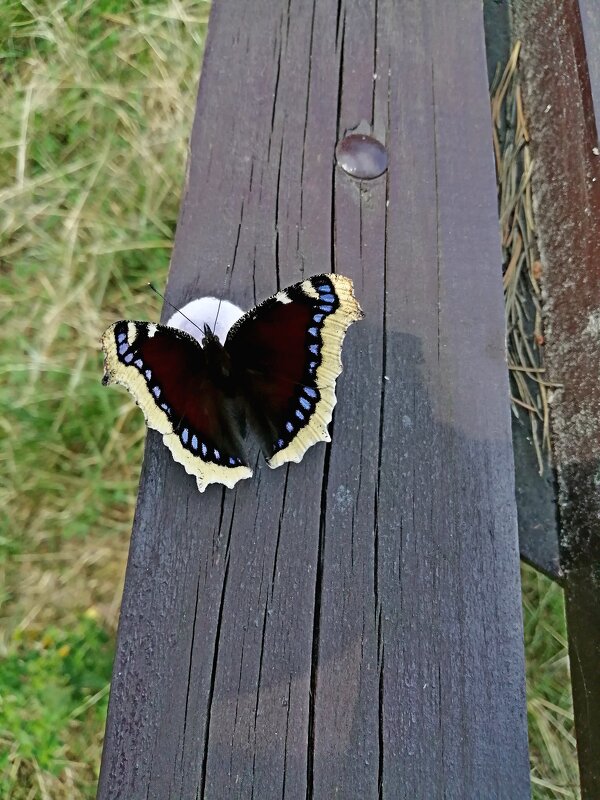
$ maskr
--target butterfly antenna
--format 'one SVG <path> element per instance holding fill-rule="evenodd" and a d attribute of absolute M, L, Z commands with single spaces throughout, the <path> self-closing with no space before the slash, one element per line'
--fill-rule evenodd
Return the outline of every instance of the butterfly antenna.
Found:
<path fill-rule="evenodd" d="M 204 337 L 205 331 L 196 323 L 181 311 L 181 309 L 176 306 L 169 301 L 152 283 L 148 283 L 149 288 L 157 294 L 168 305 L 183 316 L 187 320 L 199 331 L 200 331 Z"/>
<path fill-rule="evenodd" d="M 231 270 L 228 264 L 226 267 L 222 293 L 223 294 L 225 293 L 230 276 Z M 215 331 L 222 303 L 222 299 L 219 299 L 219 301 L 215 318 L 213 328 L 212 330 Z"/>
<path fill-rule="evenodd" d="M 223 300 L 219 299 L 217 310 L 214 322 L 213 329 L 212 327 L 213 332 L 215 331 L 222 302 L 222 301 Z"/>

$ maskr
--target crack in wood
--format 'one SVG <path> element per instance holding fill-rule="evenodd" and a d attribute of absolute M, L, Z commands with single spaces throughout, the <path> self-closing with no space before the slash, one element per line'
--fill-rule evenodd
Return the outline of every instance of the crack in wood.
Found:
<path fill-rule="evenodd" d="M 371 119 L 371 127 L 373 131 L 375 127 L 375 107 L 377 72 L 378 50 L 378 26 L 379 0 L 374 0 L 374 15 L 373 38 L 373 59 L 372 82 L 372 96 Z"/>
<path fill-rule="evenodd" d="M 344 10 L 344 20 L 342 20 L 342 7 L 343 3 L 342 0 L 338 0 L 336 12 L 336 30 L 335 45 L 337 51 L 340 34 L 340 23 L 342 26 L 342 32 L 345 22 L 345 7 Z M 338 118 L 339 120 L 339 113 Z"/>
<path fill-rule="evenodd" d="M 187 728 L 190 690 L 192 685 L 192 673 L 194 649 L 198 611 L 198 606 L 200 593 L 201 573 L 199 572 L 197 581 L 195 605 L 194 608 L 194 617 L 192 625 L 188 666 L 186 695 L 184 712 L 183 729 L 182 737 L 183 741 L 181 752 L 182 757 L 185 748 Z M 179 770 L 181 774 L 180 797 L 183 793 L 183 785 L 184 777 L 183 770 Z"/>
<path fill-rule="evenodd" d="M 276 282 L 277 291 L 280 291 L 281 287 L 280 274 L 280 239 L 279 224 L 280 202 L 280 189 L 282 166 L 283 142 L 283 137 L 282 137 L 280 150 L 279 151 L 279 160 L 277 170 L 276 192 L 275 205 L 275 260 Z"/>
<path fill-rule="evenodd" d="M 279 44 L 279 49 L 277 55 L 277 63 L 272 105 L 271 121 L 267 151 L 267 161 L 270 161 L 272 142 L 275 129 L 275 121 L 280 79 L 281 65 L 281 49 L 282 45 L 280 39 Z M 280 166 L 281 164 L 281 155 L 280 157 Z"/>
<path fill-rule="evenodd" d="M 308 119 L 311 90 L 311 82 L 313 55 L 314 37 L 314 31 L 316 8 L 316 4 L 317 0 L 313 0 L 310 28 L 308 63 L 307 86 L 304 120 L 303 140 L 301 153 L 300 176 L 300 198 L 299 221 L 299 228 L 302 229 L 303 223 L 303 216 L 304 196 L 303 192 L 304 186 L 304 174 L 306 150 L 306 140 L 308 125 Z M 302 277 L 304 277 L 304 266 L 302 261 L 301 269 Z"/>
<path fill-rule="evenodd" d="M 284 741 L 284 755 L 283 774 L 281 798 L 284 800 L 286 787 L 287 773 L 287 761 L 288 749 L 287 745 L 288 741 L 289 723 L 291 700 L 291 692 L 292 676 L 290 675 L 288 683 L 287 708 L 286 709 L 286 725 Z"/>
<path fill-rule="evenodd" d="M 313 607 L 313 627 L 312 636 L 309 708 L 306 789 L 306 800 L 313 800 L 314 784 L 314 747 L 315 725 L 315 707 L 317 691 L 320 643 L 321 604 L 323 571 L 324 545 L 326 530 L 327 506 L 327 491 L 329 479 L 329 467 L 331 451 L 331 444 L 327 443 L 326 448 L 322 481 L 319 529 L 319 536 L 315 582 L 315 597 Z M 333 438 L 334 417 L 331 424 L 331 433 Z"/>
<path fill-rule="evenodd" d="M 267 617 L 268 615 L 268 596 L 267 596 L 264 609 L 259 660 L 259 664 L 256 689 L 256 698 L 254 712 L 254 739 L 256 744 L 256 735 L 258 714 L 258 710 L 260 699 L 260 694 L 262 683 L 262 671 L 264 651 Z M 251 800 L 254 798 L 256 758 L 256 745 L 253 749 L 252 770 L 252 783 Z M 261 590 L 262 588 L 262 579 L 264 576 L 264 569 L 261 578 Z M 259 597 L 261 592 L 259 589 Z"/>
<path fill-rule="evenodd" d="M 228 580 L 230 559 L 228 554 L 226 562 L 216 629 L 210 683 L 207 698 L 207 702 L 203 754 L 200 778 L 200 797 L 205 798 L 205 788 L 206 782 L 212 708 L 214 694 L 216 681 L 221 629 L 223 617 L 224 604 Z"/>
<path fill-rule="evenodd" d="M 437 359 L 439 365 L 441 354 L 440 346 L 441 334 L 441 278 L 440 225 L 439 181 L 438 170 L 438 145 L 439 147 L 436 104 L 435 85 L 435 67 L 432 59 L 431 68 L 432 110 L 433 118 L 434 148 L 433 146 L 436 205 L 435 209 L 436 213 L 436 253 L 437 287 Z"/>
<path fill-rule="evenodd" d="M 384 768 L 384 680 L 385 658 L 385 645 L 383 641 L 382 626 L 382 617 L 380 613 L 379 619 L 378 632 L 378 658 L 380 652 L 379 665 L 378 688 L 378 773 L 377 777 L 378 795 L 379 800 L 383 800 Z"/>
<path fill-rule="evenodd" d="M 242 198 L 241 203 L 238 226 L 237 232 L 232 261 L 231 264 L 230 281 L 233 274 L 236 263 L 238 249 L 240 238 L 244 215 L 244 208 L 245 200 L 246 199 Z"/>
<path fill-rule="evenodd" d="M 275 584 L 275 580 L 282 528 L 284 518 L 288 485 L 289 473 L 290 464 L 287 464 L 285 470 L 286 470 L 283 490 L 281 511 L 279 515 L 278 528 L 273 561 L 273 566 L 271 580 L 271 597 L 273 596 Z"/>

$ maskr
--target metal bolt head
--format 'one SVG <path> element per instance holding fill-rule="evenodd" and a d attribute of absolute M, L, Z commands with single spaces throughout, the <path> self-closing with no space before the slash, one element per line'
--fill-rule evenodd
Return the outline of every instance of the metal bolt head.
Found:
<path fill-rule="evenodd" d="M 348 174 L 357 179 L 366 180 L 374 179 L 384 173 L 388 166 L 388 155 L 385 146 L 372 136 L 358 133 L 353 133 L 346 136 L 338 142 L 335 153 L 337 164 Z"/>

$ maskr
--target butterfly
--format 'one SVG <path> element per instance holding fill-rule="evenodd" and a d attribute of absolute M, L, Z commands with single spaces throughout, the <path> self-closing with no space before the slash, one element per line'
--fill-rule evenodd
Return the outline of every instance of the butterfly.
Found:
<path fill-rule="evenodd" d="M 114 323 L 103 333 L 101 342 L 104 353 L 104 384 L 123 384 L 143 411 L 148 427 L 159 431 L 172 455 L 195 478 L 200 492 L 213 482 L 230 487 L 253 474 L 243 448 L 244 431 L 248 424 L 259 440 L 270 467 L 275 468 L 291 461 L 299 462 L 309 447 L 320 441 L 330 441 L 328 428 L 336 401 L 335 382 L 342 369 L 341 348 L 348 326 L 363 317 L 349 278 L 334 274 L 323 274 L 306 279 L 276 293 L 240 317 L 229 330 L 223 344 L 210 326 L 204 324 L 201 341 L 177 328 L 151 323 L 125 320 Z"/>

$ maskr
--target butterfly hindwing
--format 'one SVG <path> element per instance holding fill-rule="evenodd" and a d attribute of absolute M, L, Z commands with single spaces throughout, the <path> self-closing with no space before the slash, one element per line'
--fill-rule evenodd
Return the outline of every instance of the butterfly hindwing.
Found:
<path fill-rule="evenodd" d="M 342 369 L 341 356 L 342 343 L 349 325 L 364 316 L 354 296 L 352 280 L 331 273 L 312 277 L 279 292 L 243 316 L 230 330 L 225 344 L 248 404 L 258 422 L 267 453 L 269 465 L 274 468 L 290 461 L 299 462 L 308 448 L 319 441 L 330 441 L 328 427 L 336 401 L 335 382 Z"/>
<path fill-rule="evenodd" d="M 160 432 L 174 459 L 185 467 L 186 471 L 196 477 L 198 487 L 201 492 L 211 483 L 221 483 L 231 488 L 240 480 L 251 476 L 252 472 L 243 459 L 238 435 L 231 423 L 229 399 L 210 373 L 205 351 L 193 337 L 174 328 L 142 322 L 120 321 L 109 327 L 102 337 L 102 344 L 105 354 L 105 368 L 104 383 L 119 383 L 126 387 L 143 411 L 148 426 Z"/>

